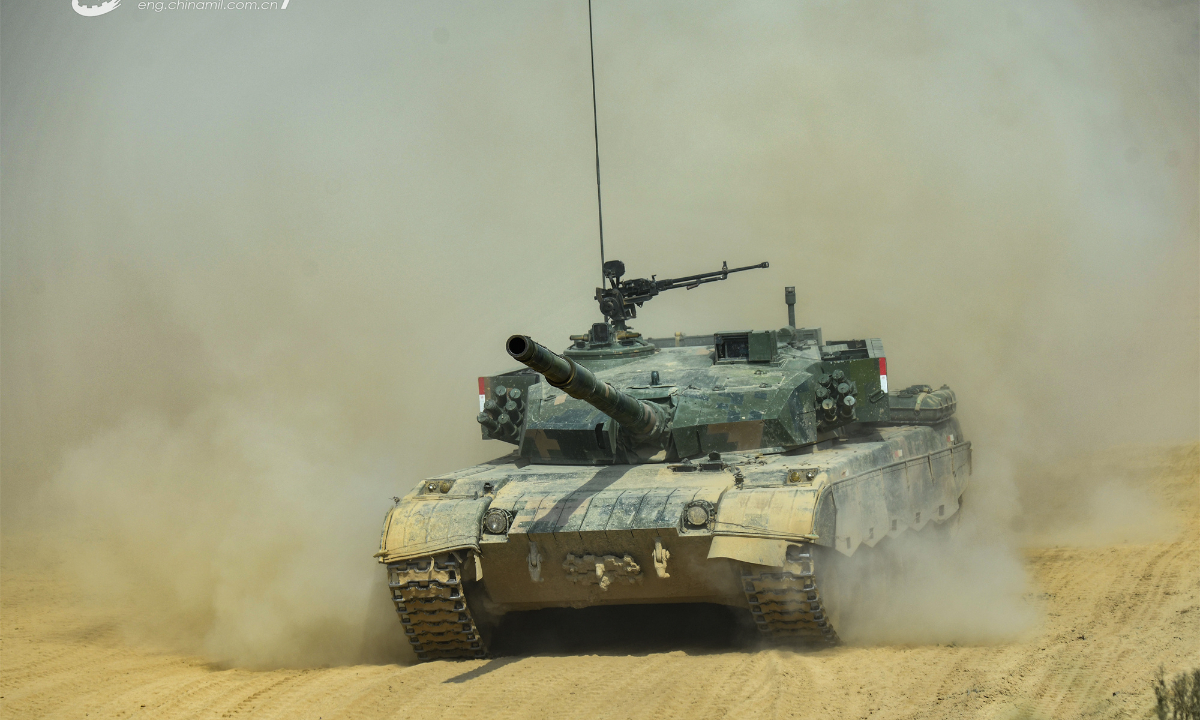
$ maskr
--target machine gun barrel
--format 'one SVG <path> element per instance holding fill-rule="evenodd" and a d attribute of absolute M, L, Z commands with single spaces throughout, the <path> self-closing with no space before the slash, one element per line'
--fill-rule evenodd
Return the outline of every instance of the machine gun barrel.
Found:
<path fill-rule="evenodd" d="M 676 289 L 680 287 L 693 288 L 701 284 L 726 279 L 729 274 L 754 269 L 762 269 L 770 267 L 768 262 L 731 269 L 727 268 L 727 263 L 723 262 L 722 270 L 688 276 L 654 281 L 658 290 Z"/>
<path fill-rule="evenodd" d="M 602 315 L 619 331 L 626 330 L 626 321 L 636 317 L 636 311 L 645 302 L 666 290 L 681 288 L 692 289 L 702 284 L 727 279 L 730 274 L 747 270 L 769 268 L 769 262 L 731 269 L 723 262 L 720 270 L 688 276 L 659 280 L 654 277 L 623 280 L 625 265 L 618 260 L 610 260 L 603 264 L 603 277 L 610 283 L 610 287 L 600 287 L 596 289 L 596 296 Z"/>
<path fill-rule="evenodd" d="M 634 398 L 614 388 L 571 359 L 562 357 L 524 335 L 513 335 L 507 341 L 506 348 L 511 357 L 543 375 L 549 384 L 562 390 L 572 397 L 587 402 L 616 421 L 621 426 L 635 435 L 651 439 L 659 438 L 667 428 L 668 418 L 666 411 L 659 405 Z"/>

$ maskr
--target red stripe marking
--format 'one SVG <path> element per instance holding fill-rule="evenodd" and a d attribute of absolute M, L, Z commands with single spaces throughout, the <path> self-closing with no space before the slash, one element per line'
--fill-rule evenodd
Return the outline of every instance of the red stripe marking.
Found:
<path fill-rule="evenodd" d="M 879 359 L 879 372 L 881 376 L 887 376 L 886 358 L 881 356 Z"/>
<path fill-rule="evenodd" d="M 485 385 L 486 377 L 479 377 L 478 381 L 479 395 L 485 395 L 486 393 Z"/>

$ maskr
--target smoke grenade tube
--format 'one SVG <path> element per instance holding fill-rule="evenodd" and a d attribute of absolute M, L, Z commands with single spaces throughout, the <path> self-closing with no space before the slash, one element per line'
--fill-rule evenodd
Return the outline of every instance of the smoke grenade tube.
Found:
<path fill-rule="evenodd" d="M 558 355 L 526 336 L 513 334 L 507 341 L 506 348 L 511 357 L 543 375 L 549 384 L 564 391 L 571 397 L 585 401 L 612 418 L 621 426 L 636 435 L 657 438 L 666 430 L 668 418 L 663 408 L 657 404 L 639 400 L 617 390 L 607 383 L 596 378 L 592 372 L 570 359 Z"/>

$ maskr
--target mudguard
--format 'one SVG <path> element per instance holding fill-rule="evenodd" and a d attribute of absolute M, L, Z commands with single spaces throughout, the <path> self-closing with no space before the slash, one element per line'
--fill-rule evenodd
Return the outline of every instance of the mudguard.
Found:
<path fill-rule="evenodd" d="M 873 546 L 885 537 L 896 536 L 910 529 L 919 530 L 931 521 L 941 523 L 956 514 L 971 471 L 970 443 L 963 442 L 956 419 L 931 427 L 909 427 L 882 431 L 881 441 L 807 456 L 816 467 L 809 483 L 794 486 L 750 487 L 726 491 L 721 498 L 708 558 L 727 558 L 757 565 L 783 566 L 787 545 L 810 542 L 834 548 L 849 556 L 863 543 Z"/>
<path fill-rule="evenodd" d="M 378 557 L 390 562 L 449 551 L 470 548 L 478 549 L 482 517 L 490 502 L 490 498 L 458 498 L 452 503 L 441 498 L 416 496 L 406 499 L 391 510 L 385 522 L 385 528 Z"/>

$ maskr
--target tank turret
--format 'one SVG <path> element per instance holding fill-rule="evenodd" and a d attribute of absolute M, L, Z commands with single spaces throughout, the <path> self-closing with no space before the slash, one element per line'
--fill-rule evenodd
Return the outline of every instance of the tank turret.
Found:
<path fill-rule="evenodd" d="M 612 260 L 604 268 L 612 286 L 596 295 L 607 322 L 595 323 L 586 335 L 572 336 L 573 344 L 559 355 L 524 335 L 512 335 L 505 346 L 509 355 L 526 367 L 503 375 L 480 378 L 480 411 L 477 417 L 485 438 L 513 443 L 523 461 L 539 464 L 616 464 L 678 461 L 716 453 L 790 450 L 845 436 L 855 426 L 888 421 L 889 407 L 883 346 L 878 339 L 822 342 L 820 329 L 795 328 L 794 292 L 784 293 L 789 307 L 788 325 L 778 330 L 745 330 L 663 339 L 644 338 L 623 322 L 634 317 L 634 309 L 663 290 L 718 281 L 737 271 L 766 267 L 767 263 L 665 280 L 622 280 L 623 264 Z M 915 422 L 940 421 L 953 412 L 948 404 L 927 394 L 912 405 L 922 412 L 909 412 Z"/>

